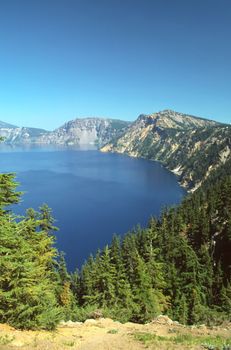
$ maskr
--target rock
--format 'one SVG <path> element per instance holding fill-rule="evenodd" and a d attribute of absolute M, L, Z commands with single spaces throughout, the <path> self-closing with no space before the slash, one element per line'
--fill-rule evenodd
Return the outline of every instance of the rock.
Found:
<path fill-rule="evenodd" d="M 90 318 L 97 319 L 104 317 L 103 316 L 103 314 L 101 310 L 97 310 L 93 311 L 90 315 Z"/>
<path fill-rule="evenodd" d="M 212 171 L 223 165 L 231 159 L 231 127 L 214 121 L 168 110 L 148 115 L 141 115 L 131 124 L 121 136 L 115 139 L 101 148 L 101 151 L 110 152 L 124 153 L 130 156 L 140 157 L 162 162 L 167 168 L 178 176 L 180 184 L 192 192 L 196 190 L 208 177 Z M 204 161 L 204 154 L 212 154 L 211 166 L 208 167 L 208 163 Z M 197 167 L 200 167 L 200 179 L 198 179 Z M 220 145 L 215 150 L 214 145 Z"/>
<path fill-rule="evenodd" d="M 10 346 L 14 347 L 12 346 L 19 347 L 23 347 L 25 344 L 26 343 L 20 340 L 14 340 L 10 343 Z"/>
<path fill-rule="evenodd" d="M 89 326 L 93 325 L 96 325 L 97 323 L 98 322 L 94 319 L 87 319 L 84 323 L 84 325 L 91 325 Z"/>
<path fill-rule="evenodd" d="M 100 118 L 81 118 L 79 119 L 71 120 L 59 128 L 53 131 L 48 131 L 41 129 L 33 128 L 17 127 L 0 121 L 0 136 L 4 137 L 4 142 L 8 144 L 25 144 L 29 145 L 31 144 L 48 145 L 46 144 L 55 145 L 91 145 L 95 146 L 98 145 L 102 146 L 112 140 L 113 138 L 118 137 L 124 132 L 130 123 L 126 121 Z"/>
<path fill-rule="evenodd" d="M 171 320 L 168 316 L 164 315 L 160 315 L 154 319 L 151 323 L 156 323 L 166 325 L 173 325 L 174 323 L 175 322 Z"/>
<path fill-rule="evenodd" d="M 58 324 L 61 326 L 72 327 L 78 326 L 76 325 L 81 325 L 84 323 L 80 322 L 77 322 L 79 321 L 74 322 L 70 320 L 68 321 L 62 321 Z"/>

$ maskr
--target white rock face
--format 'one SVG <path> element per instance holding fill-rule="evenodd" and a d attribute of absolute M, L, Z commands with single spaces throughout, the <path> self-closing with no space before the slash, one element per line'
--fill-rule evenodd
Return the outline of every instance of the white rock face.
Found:
<path fill-rule="evenodd" d="M 48 133 L 46 130 L 33 128 L 28 128 L 24 127 L 18 128 L 20 127 L 4 128 L 6 127 L 2 128 L 0 126 L 0 137 L 4 137 L 4 142 L 10 144 L 25 144 L 36 143 L 39 136 L 44 135 Z"/>
<path fill-rule="evenodd" d="M 118 136 L 127 128 L 128 124 L 127 122 L 117 120 L 98 118 L 86 118 L 82 119 L 76 119 L 68 122 L 61 127 L 48 134 L 42 136 L 37 140 L 41 143 L 55 144 L 76 145 L 91 145 L 93 144 L 100 145 L 104 144 L 108 142 L 114 137 Z"/>
<path fill-rule="evenodd" d="M 149 145 L 161 143 L 159 150 L 160 154 L 167 148 L 169 153 L 173 153 L 178 148 L 179 144 L 175 142 L 177 136 L 178 136 L 177 132 L 190 131 L 193 133 L 195 129 L 208 126 L 213 126 L 217 124 L 215 121 L 213 121 L 184 114 L 169 110 L 165 110 L 160 112 L 147 115 L 141 114 L 135 122 L 131 124 L 126 133 L 114 143 L 110 143 L 103 148 L 102 151 L 114 151 L 120 153 L 127 153 L 133 156 L 141 156 L 140 152 L 139 145 L 146 142 L 147 138 L 149 138 Z M 171 129 L 174 130 L 174 137 L 170 136 L 166 137 L 166 131 Z"/>
<path fill-rule="evenodd" d="M 105 145 L 101 150 L 105 152 L 112 152 L 125 153 L 134 157 L 141 157 L 160 161 L 171 171 L 178 175 L 181 185 L 192 191 L 199 187 L 211 172 L 226 162 L 231 158 L 231 127 L 217 122 L 180 113 L 169 110 L 160 112 L 149 115 L 140 115 L 137 120 L 133 123 L 121 137 Z"/>
<path fill-rule="evenodd" d="M 216 125 L 218 123 L 217 122 L 210 120 L 193 116 L 186 114 L 181 113 L 170 110 L 165 110 L 160 112 L 152 114 L 151 117 L 157 120 L 156 121 L 157 126 L 165 128 L 185 129 L 188 128 L 196 128 L 200 127 Z"/>
<path fill-rule="evenodd" d="M 40 129 L 30 128 L 6 127 L 5 123 L 0 124 L 0 136 L 4 137 L 6 143 L 19 144 L 45 144 L 68 145 L 102 145 L 108 142 L 115 137 L 118 137 L 121 133 L 125 131 L 129 123 L 124 121 L 110 119 L 96 118 L 86 118 L 82 119 L 76 119 L 68 122 L 59 128 L 51 132 Z"/>

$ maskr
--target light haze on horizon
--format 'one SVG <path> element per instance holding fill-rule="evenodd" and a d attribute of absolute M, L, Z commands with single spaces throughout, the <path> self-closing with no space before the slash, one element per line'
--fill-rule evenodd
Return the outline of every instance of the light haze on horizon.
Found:
<path fill-rule="evenodd" d="M 170 109 L 231 124 L 231 24 L 231 0 L 33 0 L 0 0 L 0 120 L 11 124 L 44 128 L 50 130 L 57 128 L 67 121 L 79 117 L 94 116 L 131 120 L 135 120 L 140 113 L 148 114 L 165 109 Z"/>

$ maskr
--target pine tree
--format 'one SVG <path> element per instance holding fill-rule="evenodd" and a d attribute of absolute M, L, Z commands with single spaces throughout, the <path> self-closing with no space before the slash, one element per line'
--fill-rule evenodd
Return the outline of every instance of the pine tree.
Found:
<path fill-rule="evenodd" d="M 221 310 L 225 312 L 228 316 L 229 320 L 231 316 L 231 286 L 229 282 L 228 285 L 226 287 L 224 286 L 223 285 L 221 290 L 220 297 L 220 306 Z"/>
<path fill-rule="evenodd" d="M 58 306 L 56 295 L 57 282 L 54 278 L 53 263 L 57 253 L 54 247 L 54 236 L 49 236 L 48 232 L 41 229 L 41 220 L 38 221 L 35 212 L 30 211 L 26 218 L 17 219 L 10 213 L 5 210 L 5 206 L 19 201 L 19 193 L 15 192 L 16 185 L 13 181 L 13 175 L 1 176 L 2 183 L 0 202 L 1 211 L 0 222 L 0 322 L 6 322 L 16 327 L 23 328 L 39 328 L 54 329 L 60 318 L 60 312 Z"/>
<path fill-rule="evenodd" d="M 159 314 L 162 310 L 162 306 L 159 300 L 164 299 L 162 293 L 158 290 L 154 290 L 152 286 L 152 281 L 147 269 L 146 265 L 142 258 L 137 253 L 136 258 L 136 266 L 134 274 L 135 278 L 135 282 L 133 286 L 132 285 L 134 296 L 134 300 L 136 303 L 138 308 L 137 313 L 133 315 L 133 320 L 137 322 L 138 321 L 143 321 L 141 322 L 149 321 Z"/>
<path fill-rule="evenodd" d="M 34 240 L 24 239 L 23 233 L 25 222 L 20 224 L 13 222 L 9 222 L 7 217 L 1 218 L 0 233 L 0 253 L 1 257 L 0 262 L 0 318 L 1 322 L 6 322 L 16 327 L 23 328 L 46 328 L 50 329 L 54 328 L 59 320 L 60 315 L 55 292 L 56 284 L 52 279 L 52 272 L 47 268 L 52 260 L 55 256 L 55 251 L 50 248 L 48 255 L 43 248 L 43 256 L 36 255 L 40 249 L 35 248 Z M 47 237 L 40 237 L 39 245 L 42 246 Z M 48 246 L 46 241 L 45 246 Z"/>
<path fill-rule="evenodd" d="M 123 321 L 127 321 L 131 319 L 134 309 L 136 309 L 136 306 L 134 302 L 131 287 L 127 277 L 126 270 L 125 265 L 124 267 L 121 251 L 120 237 L 114 235 L 110 249 L 111 262 L 115 269 L 114 285 L 115 289 L 115 299 L 113 307 L 113 312 L 117 318 Z"/>
<path fill-rule="evenodd" d="M 189 315 L 189 308 L 188 304 L 187 299 L 184 293 L 182 293 L 176 298 L 179 300 L 176 307 L 175 306 L 174 314 L 177 320 L 182 324 L 186 324 L 188 323 Z"/>
<path fill-rule="evenodd" d="M 3 215 L 6 211 L 4 208 L 9 205 L 18 203 L 20 201 L 20 197 L 22 193 L 23 192 L 18 192 L 14 189 L 16 189 L 18 185 L 18 183 L 14 181 L 15 177 L 15 173 L 10 173 L 6 174 L 0 174 L 0 215 Z"/>
<path fill-rule="evenodd" d="M 90 255 L 88 259 L 84 265 L 83 264 L 80 276 L 80 305 L 85 306 L 89 304 L 92 305 L 96 304 L 96 291 L 97 293 L 96 284 L 98 276 L 98 275 L 96 263 L 96 259 L 91 255 Z M 97 260 L 99 260 L 100 253 L 98 250 L 98 258 Z"/>
<path fill-rule="evenodd" d="M 108 246 L 106 246 L 101 255 L 100 258 L 98 269 L 97 288 L 96 294 L 96 298 L 97 304 L 103 307 L 106 306 L 111 306 L 114 304 L 115 300 L 115 284 L 114 286 L 115 278 L 115 273 L 116 273 L 114 265 L 111 262 L 110 250 Z"/>

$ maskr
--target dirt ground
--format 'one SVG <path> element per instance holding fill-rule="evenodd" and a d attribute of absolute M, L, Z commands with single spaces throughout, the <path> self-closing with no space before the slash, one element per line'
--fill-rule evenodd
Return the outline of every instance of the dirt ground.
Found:
<path fill-rule="evenodd" d="M 12 350 L 16 349 L 29 350 L 35 349 L 38 350 L 64 350 L 68 349 L 79 350 L 127 350 L 158 349 L 168 350 L 175 349 L 205 349 L 206 347 L 198 345 L 173 344 L 169 339 L 175 335 L 191 335 L 194 337 L 202 337 L 206 336 L 210 337 L 222 337 L 224 340 L 231 337 L 231 328 L 229 324 L 222 327 L 215 327 L 211 329 L 205 326 L 195 327 L 186 327 L 170 320 L 167 316 L 160 316 L 155 320 L 148 324 L 144 325 L 129 323 L 122 324 L 113 320 L 100 318 L 99 320 L 89 319 L 83 323 L 73 322 L 66 322 L 59 325 L 56 331 L 52 332 L 42 331 L 21 331 L 4 324 L 0 324 L 0 350 Z M 146 343 L 139 339 L 139 335 L 147 335 L 152 337 L 159 336 L 166 340 L 160 342 L 157 340 Z"/>

